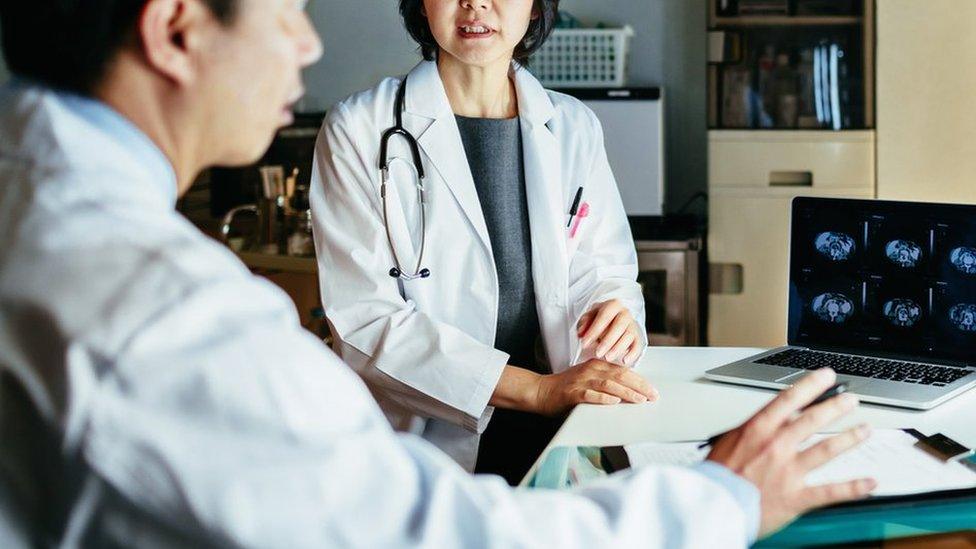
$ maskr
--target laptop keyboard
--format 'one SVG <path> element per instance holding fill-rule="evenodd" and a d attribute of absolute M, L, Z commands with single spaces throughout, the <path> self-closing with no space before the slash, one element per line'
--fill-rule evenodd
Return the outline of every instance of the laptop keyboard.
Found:
<path fill-rule="evenodd" d="M 971 373 L 969 369 L 947 367 L 927 364 L 892 360 L 801 349 L 788 349 L 753 361 L 757 363 L 811 370 L 827 367 L 832 368 L 836 373 L 877 379 L 936 386 L 945 386 Z"/>

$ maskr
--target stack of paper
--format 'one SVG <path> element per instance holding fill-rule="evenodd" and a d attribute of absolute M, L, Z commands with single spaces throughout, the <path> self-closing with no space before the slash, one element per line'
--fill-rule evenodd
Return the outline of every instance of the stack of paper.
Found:
<path fill-rule="evenodd" d="M 810 473 L 806 479 L 807 485 L 814 485 L 838 482 L 860 478 L 874 478 L 878 484 L 873 496 L 890 496 L 969 488 L 976 488 L 976 472 L 957 461 L 944 462 L 915 447 L 917 439 L 905 431 L 893 429 L 875 430 L 870 437 L 858 447 L 845 453 Z M 624 446 L 632 467 L 654 465 L 691 465 L 705 459 L 709 449 L 697 449 L 702 441 L 672 443 L 643 443 Z M 830 435 L 816 435 L 806 445 L 811 445 Z"/>

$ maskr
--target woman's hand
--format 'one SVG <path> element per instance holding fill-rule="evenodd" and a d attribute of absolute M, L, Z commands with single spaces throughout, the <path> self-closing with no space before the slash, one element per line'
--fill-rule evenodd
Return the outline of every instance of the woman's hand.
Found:
<path fill-rule="evenodd" d="M 540 414 L 554 416 L 567 412 L 574 406 L 581 403 L 604 404 L 616 404 L 621 402 L 640 403 L 657 400 L 659 392 L 640 376 L 630 369 L 596 359 L 592 359 L 559 373 L 540 376 L 537 390 L 535 411 Z"/>
<path fill-rule="evenodd" d="M 577 327 L 583 349 L 595 349 L 594 356 L 607 361 L 630 366 L 639 358 L 642 351 L 640 328 L 628 309 L 617 298 L 597 304 L 581 317 Z"/>

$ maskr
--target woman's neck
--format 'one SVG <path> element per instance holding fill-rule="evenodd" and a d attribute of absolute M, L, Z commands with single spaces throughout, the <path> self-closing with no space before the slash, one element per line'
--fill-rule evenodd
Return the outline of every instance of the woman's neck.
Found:
<path fill-rule="evenodd" d="M 518 117 L 518 108 L 515 84 L 509 76 L 511 64 L 507 59 L 487 66 L 475 66 L 462 63 L 447 53 L 442 51 L 438 58 L 438 70 L 453 112 L 457 115 L 475 118 L 493 118 L 500 119 Z"/>

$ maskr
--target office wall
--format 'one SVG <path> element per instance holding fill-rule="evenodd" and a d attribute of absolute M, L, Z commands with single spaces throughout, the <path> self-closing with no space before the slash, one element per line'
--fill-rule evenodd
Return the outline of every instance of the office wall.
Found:
<path fill-rule="evenodd" d="M 705 0 L 563 0 L 560 7 L 589 23 L 603 21 L 613 25 L 630 24 L 635 30 L 630 61 L 630 82 L 636 85 L 661 85 L 667 96 L 666 127 L 667 209 L 672 212 L 695 193 L 706 189 L 705 76 Z M 309 3 L 310 16 L 323 37 L 325 55 L 321 61 L 306 71 L 307 95 L 300 107 L 304 110 L 322 110 L 348 94 L 371 86 L 384 76 L 405 73 L 420 59 L 413 43 L 402 28 L 394 0 L 314 0 Z M 0 59 L 0 83 L 8 78 L 6 67 Z M 705 212 L 700 201 L 692 211 Z"/>
<path fill-rule="evenodd" d="M 665 90 L 666 109 L 665 116 L 666 212 L 674 212 L 696 193 L 707 189 L 706 78 L 705 54 L 706 38 L 706 0 L 696 0 L 563 0 L 559 6 L 589 24 L 602 21 L 612 25 L 630 24 L 636 33 L 631 43 L 629 79 L 632 85 L 659 85 Z M 702 201 L 696 201 L 689 211 L 703 215 L 707 211 Z"/>
<path fill-rule="evenodd" d="M 588 23 L 603 21 L 611 25 L 630 24 L 635 30 L 630 59 L 630 83 L 636 85 L 661 85 L 667 97 L 666 125 L 667 210 L 672 212 L 694 194 L 706 188 L 705 49 L 706 1 L 700 0 L 563 0 L 560 7 Z M 316 28 L 322 33 L 325 52 L 324 59 L 305 73 L 309 94 L 301 107 L 310 110 L 325 108 L 348 94 L 371 86 L 384 76 L 407 72 L 420 58 L 413 43 L 402 29 L 394 0 L 357 0 L 353 2 L 319 0 L 310 2 L 309 10 Z M 691 210 L 700 213 L 706 210 L 699 201 Z"/>
<path fill-rule="evenodd" d="M 0 55 L 0 84 L 1 84 L 7 81 L 9 77 L 9 73 L 2 55 Z"/>

